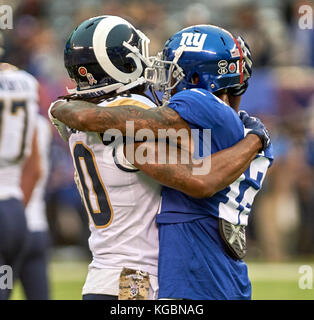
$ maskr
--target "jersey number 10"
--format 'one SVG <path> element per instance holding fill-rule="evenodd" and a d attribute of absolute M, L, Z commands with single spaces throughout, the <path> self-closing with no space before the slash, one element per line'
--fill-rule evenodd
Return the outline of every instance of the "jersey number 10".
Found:
<path fill-rule="evenodd" d="M 91 150 L 81 142 L 77 142 L 74 147 L 73 152 L 75 162 L 75 166 L 79 176 L 84 195 L 84 201 L 86 208 L 92 219 L 96 228 L 105 228 L 109 226 L 113 217 L 113 212 L 107 192 L 102 182 L 94 156 Z"/>

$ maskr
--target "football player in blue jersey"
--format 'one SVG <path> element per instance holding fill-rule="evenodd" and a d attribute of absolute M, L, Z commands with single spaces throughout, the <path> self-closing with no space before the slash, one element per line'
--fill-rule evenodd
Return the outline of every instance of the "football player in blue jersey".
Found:
<path fill-rule="evenodd" d="M 242 258 L 246 255 L 245 228 L 254 198 L 261 187 L 267 171 L 273 160 L 272 149 L 267 129 L 258 119 L 251 117 L 244 111 L 238 113 L 241 96 L 247 89 L 252 65 L 249 49 L 241 38 L 236 38 L 226 30 L 211 25 L 201 25 L 186 28 L 172 36 L 165 45 L 162 56 L 157 57 L 152 68 L 148 68 L 147 77 L 157 89 L 162 89 L 165 93 L 166 100 L 170 99 L 167 105 L 153 110 L 143 110 L 134 106 L 107 108 L 100 108 L 88 102 L 72 101 L 55 105 L 51 110 L 53 116 L 72 128 L 84 131 L 104 132 L 112 128 L 119 129 L 123 135 L 127 135 L 127 121 L 133 121 L 135 133 L 144 128 L 150 128 L 157 136 L 160 129 L 187 129 L 194 138 L 194 157 L 204 159 L 211 156 L 211 170 L 203 175 L 191 175 L 190 165 L 178 164 L 138 163 L 135 158 L 135 166 L 163 184 L 161 212 L 158 216 L 160 249 L 159 256 L 159 298 L 190 299 L 251 299 L 251 286 L 246 265 Z M 206 128 L 211 130 L 211 140 L 204 133 Z M 191 130 L 200 130 L 197 139 Z"/>

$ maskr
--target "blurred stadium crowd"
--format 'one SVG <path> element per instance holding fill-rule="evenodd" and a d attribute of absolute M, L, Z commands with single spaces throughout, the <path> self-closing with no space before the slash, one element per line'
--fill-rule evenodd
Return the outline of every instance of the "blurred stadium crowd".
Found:
<path fill-rule="evenodd" d="M 185 0 L 53 0 L 10 0 L 9 4 L 14 8 L 14 29 L 3 31 L 5 52 L 4 60 L 24 69 L 34 75 L 40 82 L 40 98 L 41 114 L 46 115 L 50 103 L 65 92 L 65 86 L 72 87 L 63 64 L 63 48 L 65 41 L 74 27 L 86 18 L 105 14 L 118 15 L 128 20 L 144 32 L 151 40 L 151 53 L 157 53 L 171 34 L 186 26 L 206 23 L 218 25 L 244 37 L 250 46 L 253 54 L 254 65 L 253 74 L 248 91 L 242 101 L 242 108 L 263 119 L 271 131 L 275 152 L 275 162 L 266 180 L 264 189 L 256 200 L 248 231 L 249 243 L 249 257 L 277 261 L 288 258 L 314 254 L 314 36 L 314 30 L 301 30 L 298 25 L 299 14 L 298 10 L 301 5 L 306 4 L 314 7 L 313 1 L 284 0 L 246 1 L 219 0 L 201 0 L 197 2 Z M 54 129 L 54 137 L 51 149 L 51 170 L 46 196 L 53 247 L 75 246 L 83 248 L 87 254 L 88 220 L 73 181 L 73 164 L 67 147 Z M 0 4 L 8 4 L 6 0 Z"/>

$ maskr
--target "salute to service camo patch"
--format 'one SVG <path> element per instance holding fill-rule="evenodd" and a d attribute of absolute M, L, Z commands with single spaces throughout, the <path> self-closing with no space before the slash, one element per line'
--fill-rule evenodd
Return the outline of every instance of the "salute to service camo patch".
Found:
<path fill-rule="evenodd" d="M 140 271 L 127 268 L 123 268 L 123 269 L 120 275 L 119 284 L 119 293 L 118 300 L 148 300 L 149 286 L 149 276 L 147 272 Z"/>

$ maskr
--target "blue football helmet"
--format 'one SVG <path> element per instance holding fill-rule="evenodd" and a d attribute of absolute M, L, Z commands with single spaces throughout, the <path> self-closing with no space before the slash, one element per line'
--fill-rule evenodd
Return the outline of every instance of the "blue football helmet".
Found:
<path fill-rule="evenodd" d="M 241 85 L 249 76 L 245 73 L 243 68 L 245 63 L 243 56 L 243 51 L 239 42 L 231 33 L 219 27 L 211 25 L 198 25 L 186 28 L 174 34 L 166 43 L 162 52 L 157 55 L 153 68 L 147 68 L 146 73 L 146 77 L 154 86 L 156 90 L 165 91 L 166 99 L 170 97 L 172 89 L 176 88 L 176 91 L 195 88 L 203 88 L 213 93 L 226 88 L 232 88 Z"/>

